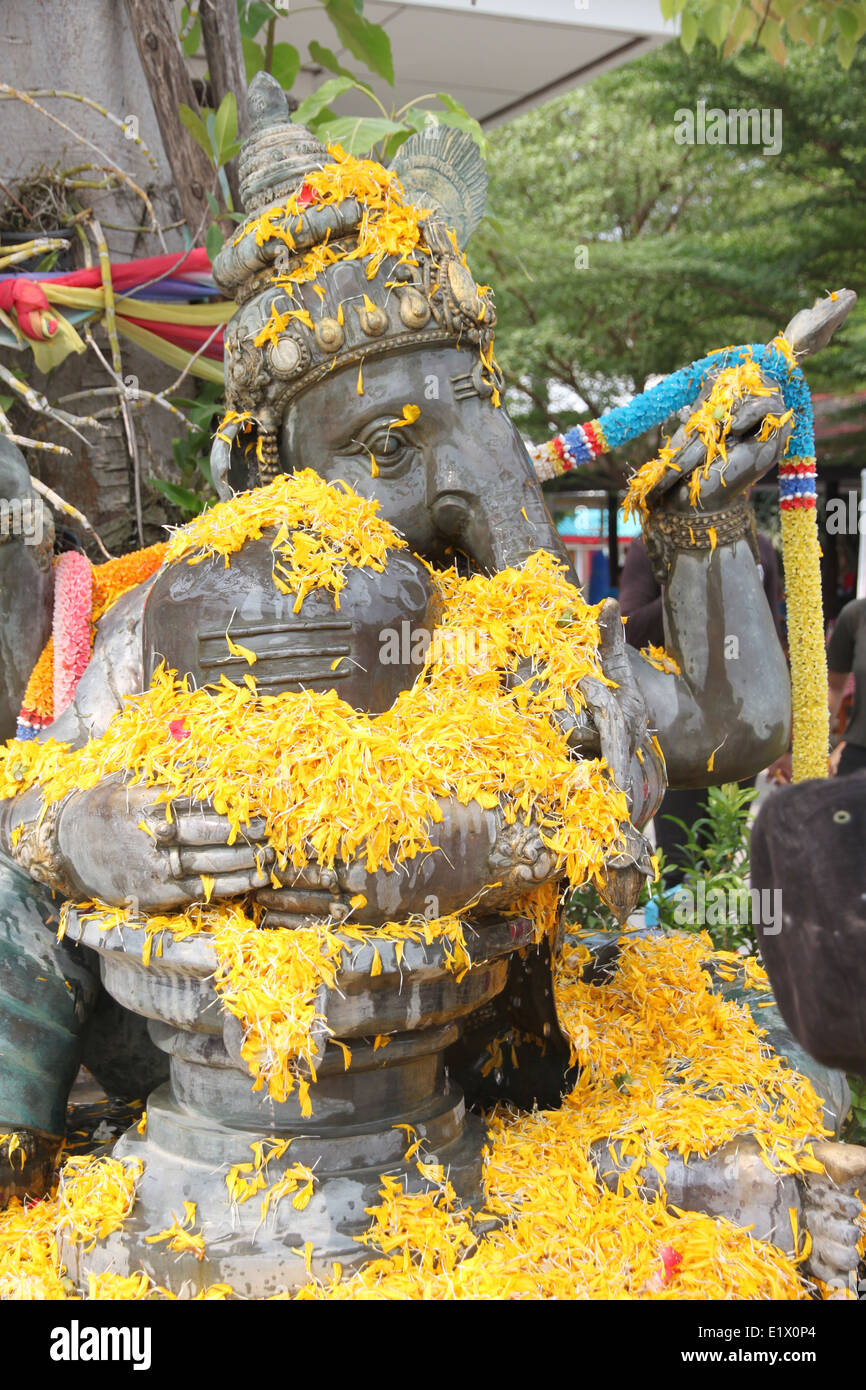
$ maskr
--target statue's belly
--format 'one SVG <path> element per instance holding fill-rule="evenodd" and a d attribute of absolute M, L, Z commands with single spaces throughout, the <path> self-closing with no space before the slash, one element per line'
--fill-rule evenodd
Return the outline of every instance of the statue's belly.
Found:
<path fill-rule="evenodd" d="M 161 570 L 149 594 L 144 612 L 143 646 L 146 683 L 161 660 L 181 675 L 188 673 L 197 685 L 212 684 L 223 675 L 237 685 L 251 672 L 262 694 L 333 689 L 357 710 L 379 712 L 390 707 L 397 694 L 416 680 L 422 643 L 411 640 L 416 633 L 433 630 L 435 603 L 426 569 L 414 556 L 404 551 L 391 551 L 384 572 L 347 566 L 337 609 L 334 597 L 323 588 L 310 592 L 295 613 L 296 595 L 281 595 L 273 581 L 272 531 L 233 554 L 228 569 L 220 557 L 194 565 L 181 562 Z M 226 636 L 257 654 L 254 665 L 229 650 Z"/>

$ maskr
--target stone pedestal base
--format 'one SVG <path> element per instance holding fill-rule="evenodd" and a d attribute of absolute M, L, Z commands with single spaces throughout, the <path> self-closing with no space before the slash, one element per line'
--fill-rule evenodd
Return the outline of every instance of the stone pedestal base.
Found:
<path fill-rule="evenodd" d="M 319 1036 L 310 1117 L 302 1114 L 299 1086 L 285 1101 L 275 1101 L 264 1088 L 257 1091 L 241 1055 L 242 1027 L 222 1010 L 212 984 L 216 958 L 206 936 L 166 942 L 146 967 L 141 960 L 142 932 L 130 926 L 104 933 L 70 914 L 69 935 L 99 952 L 104 983 L 114 998 L 148 1018 L 151 1038 L 170 1058 L 170 1079 L 148 1099 L 146 1134 L 131 1129 L 113 1146 L 114 1157 L 142 1161 L 133 1211 L 120 1229 L 87 1251 L 66 1244 L 61 1258 L 84 1294 L 89 1273 L 146 1274 L 172 1292 L 192 1294 L 214 1283 L 228 1283 L 241 1296 L 261 1298 L 300 1286 L 312 1276 L 328 1281 L 336 1263 L 349 1272 L 376 1257 L 376 1251 L 355 1239 L 371 1227 L 368 1208 L 379 1204 L 384 1175 L 399 1181 L 405 1192 L 421 1192 L 436 1185 L 418 1166 L 440 1165 L 462 1203 L 479 1211 L 484 1205 L 482 1155 L 486 1132 L 483 1122 L 467 1114 L 462 1091 L 449 1076 L 444 1053 L 459 1037 L 460 1021 L 491 1002 L 505 987 L 509 954 L 531 943 L 534 929 L 528 919 L 495 919 L 471 933 L 472 967 L 458 977 L 448 968 L 447 942 L 408 942 L 399 954 L 392 943 L 379 943 L 381 973 L 372 976 L 373 945 L 353 943 L 334 989 L 322 989 L 316 1006 L 342 1046 Z M 264 1155 L 288 1139 L 287 1151 L 260 1168 L 268 1189 L 299 1163 L 314 1173 L 313 1191 L 308 1200 L 288 1191 L 262 1211 L 265 1187 L 238 1203 L 225 1183 L 234 1166 L 249 1165 L 240 1176 L 254 1182 L 255 1143 Z M 174 1251 L 153 1237 L 185 1219 L 184 1202 L 195 1202 L 194 1231 L 204 1237 L 204 1254 Z"/>
<path fill-rule="evenodd" d="M 417 1170 L 415 1159 L 402 1158 L 410 1142 L 405 1129 L 348 1127 L 328 1137 L 314 1133 L 294 1138 L 283 1158 L 271 1160 L 262 1171 L 270 1188 L 297 1162 L 313 1168 L 316 1180 L 312 1197 L 301 1211 L 293 1206 L 293 1193 L 281 1197 L 262 1218 L 263 1189 L 242 1203 L 231 1203 L 225 1179 L 231 1166 L 252 1162 L 251 1144 L 274 1134 L 229 1128 L 184 1110 L 164 1085 L 150 1097 L 146 1137 L 130 1129 L 113 1148 L 115 1158 L 141 1160 L 145 1168 L 137 1185 L 135 1208 L 121 1229 L 86 1252 L 68 1244 L 61 1254 L 71 1277 L 85 1290 L 88 1274 L 109 1271 L 126 1275 L 142 1269 L 163 1287 L 193 1294 L 213 1283 L 228 1282 L 242 1297 L 263 1298 L 309 1281 L 304 1246 L 312 1245 L 310 1272 L 319 1279 L 330 1279 L 335 1262 L 350 1272 L 376 1256 L 374 1252 L 354 1239 L 371 1225 L 366 1209 L 378 1203 L 383 1173 L 400 1180 L 407 1192 L 421 1191 L 430 1186 Z M 409 1119 L 423 1143 L 416 1157 L 441 1165 L 459 1195 L 468 1205 L 483 1206 L 481 1153 L 486 1131 L 481 1121 L 464 1113 L 462 1095 L 447 1090 L 423 1116 Z M 173 1213 L 182 1223 L 185 1200 L 197 1203 L 195 1228 L 205 1234 L 205 1257 L 170 1251 L 166 1242 L 149 1243 L 144 1239 L 170 1226 Z"/>

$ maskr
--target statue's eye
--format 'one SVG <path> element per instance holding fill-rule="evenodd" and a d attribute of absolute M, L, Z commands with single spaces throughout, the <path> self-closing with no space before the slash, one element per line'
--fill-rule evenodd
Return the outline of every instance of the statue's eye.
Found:
<path fill-rule="evenodd" d="M 410 465 L 416 453 L 416 449 L 405 425 L 395 428 L 393 422 L 377 421 L 353 441 L 356 452 L 374 458 L 379 474 L 392 475 L 405 472 Z"/>

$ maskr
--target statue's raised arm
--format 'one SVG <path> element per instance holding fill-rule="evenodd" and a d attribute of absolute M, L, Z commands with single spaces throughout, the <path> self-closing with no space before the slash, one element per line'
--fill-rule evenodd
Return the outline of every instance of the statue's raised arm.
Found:
<path fill-rule="evenodd" d="M 790 737 L 790 689 L 785 662 L 760 579 L 754 517 L 747 497 L 752 486 L 778 464 L 789 464 L 788 493 L 796 502 L 800 473 L 814 478 L 814 458 L 802 463 L 788 457 L 795 421 L 778 384 L 749 353 L 738 352 L 707 372 L 701 394 L 667 448 L 632 481 L 631 495 L 643 514 L 644 532 L 658 582 L 662 586 L 666 651 L 679 671 L 659 669 L 630 649 L 630 658 L 665 756 L 668 779 L 673 786 L 703 786 L 753 776 L 786 750 Z M 789 365 L 825 345 L 856 302 L 854 292 L 841 290 L 799 313 L 765 353 L 770 361 L 789 356 Z"/>

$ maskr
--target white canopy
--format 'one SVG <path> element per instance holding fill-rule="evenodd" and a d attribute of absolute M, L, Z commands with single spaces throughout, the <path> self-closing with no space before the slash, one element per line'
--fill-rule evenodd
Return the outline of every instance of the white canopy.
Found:
<path fill-rule="evenodd" d="M 397 80 L 394 89 L 376 78 L 370 83 L 388 110 L 441 90 L 455 97 L 488 128 L 582 83 L 604 70 L 625 63 L 674 36 L 674 25 L 663 21 L 658 0 L 399 0 L 366 0 L 364 17 L 383 26 L 390 37 Z M 293 11 L 296 0 L 288 0 L 288 12 L 276 22 L 275 40 L 292 43 L 306 60 L 293 90 L 302 99 L 330 74 L 309 62 L 307 44 L 314 39 L 335 51 L 340 61 L 369 81 L 369 72 L 345 49 L 337 50 L 334 30 L 318 5 Z M 370 104 L 353 92 L 333 105 L 340 114 L 375 114 Z"/>

